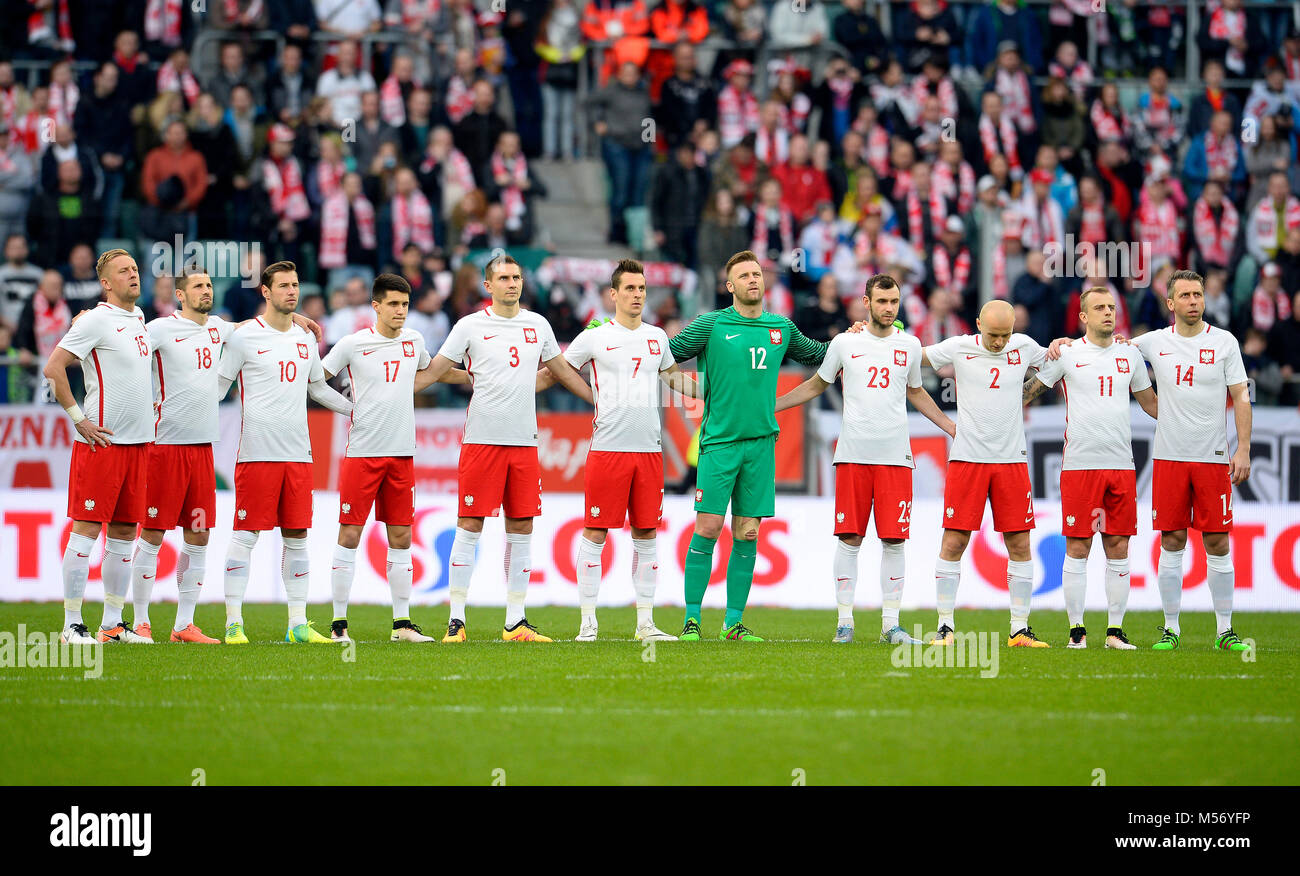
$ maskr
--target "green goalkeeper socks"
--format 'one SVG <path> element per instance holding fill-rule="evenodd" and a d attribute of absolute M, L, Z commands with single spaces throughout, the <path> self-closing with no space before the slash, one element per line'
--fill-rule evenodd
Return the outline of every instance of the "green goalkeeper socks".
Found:
<path fill-rule="evenodd" d="M 756 557 L 756 542 L 736 539 L 733 543 L 727 566 L 727 605 L 724 623 L 724 628 L 729 627 L 741 621 L 752 583 Z"/>
<path fill-rule="evenodd" d="M 702 536 L 697 533 L 692 535 L 685 563 L 685 589 L 686 619 L 694 618 L 698 621 L 701 617 L 701 605 L 712 573 L 714 548 L 717 540 Z"/>

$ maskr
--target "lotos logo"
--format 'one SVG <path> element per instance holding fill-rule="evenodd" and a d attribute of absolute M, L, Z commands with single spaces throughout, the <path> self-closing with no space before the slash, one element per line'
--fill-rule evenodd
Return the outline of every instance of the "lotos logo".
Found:
<path fill-rule="evenodd" d="M 1214 364 L 1215 360 L 1215 354 L 1213 349 L 1201 349 L 1199 352 L 1199 360 L 1201 364 Z"/>
<path fill-rule="evenodd" d="M 538 342 L 537 339 L 536 330 L 532 328 L 523 328 L 525 342 L 534 344 Z"/>
<path fill-rule="evenodd" d="M 414 341 L 403 341 L 402 344 L 403 353 L 404 357 L 414 357 L 415 354 Z"/>
<path fill-rule="evenodd" d="M 1020 354 L 1018 350 L 1014 350 L 1012 351 L 1008 351 L 1007 356 L 1007 360 L 1008 364 L 1017 365 L 1021 364 Z"/>
<path fill-rule="evenodd" d="M 220 331 L 216 328 L 211 327 L 208 329 L 211 340 L 214 344 L 220 344 L 221 342 Z"/>
<path fill-rule="evenodd" d="M 300 358 L 305 359 L 309 359 L 309 349 L 307 345 L 302 343 L 296 344 Z"/>
<path fill-rule="evenodd" d="M 1117 372 L 1126 374 L 1130 372 L 1128 359 L 1116 359 Z"/>
<path fill-rule="evenodd" d="M 770 332 L 770 337 L 772 345 L 780 345 L 782 342 L 782 331 L 779 329 L 772 329 Z"/>
<path fill-rule="evenodd" d="M 658 355 L 661 353 L 658 341 L 654 339 L 648 339 L 647 341 L 649 353 L 654 355 Z"/>
<path fill-rule="evenodd" d="M 907 366 L 907 352 L 903 350 L 896 350 L 894 353 L 894 363 L 898 366 Z"/>

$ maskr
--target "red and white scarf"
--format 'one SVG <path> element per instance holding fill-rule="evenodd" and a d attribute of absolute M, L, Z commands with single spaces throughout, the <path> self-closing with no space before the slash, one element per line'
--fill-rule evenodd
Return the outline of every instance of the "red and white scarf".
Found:
<path fill-rule="evenodd" d="M 995 77 L 995 89 L 1003 101 L 1003 117 L 1011 117 L 1020 133 L 1031 133 L 1036 130 L 1036 123 L 1033 113 L 1030 81 L 1022 69 L 1011 72 L 999 68 Z"/>
<path fill-rule="evenodd" d="M 883 178 L 888 176 L 890 172 L 890 141 L 888 133 L 880 124 L 874 124 L 870 130 L 865 132 L 859 131 L 864 137 L 864 149 L 861 157 L 875 172 L 878 178 Z"/>
<path fill-rule="evenodd" d="M 811 102 L 805 94 L 798 92 L 790 98 L 789 103 L 781 101 L 780 118 L 780 126 L 790 135 L 804 130 L 808 116 L 811 110 Z"/>
<path fill-rule="evenodd" d="M 457 74 L 448 81 L 446 93 L 446 110 L 448 117 L 453 124 L 458 123 L 472 111 L 474 102 L 472 90 L 467 82 Z"/>
<path fill-rule="evenodd" d="M 150 42 L 157 43 L 173 48 L 180 46 L 182 39 L 182 0 L 148 0 L 145 11 L 144 32 L 145 39 Z"/>
<path fill-rule="evenodd" d="M 759 161 L 771 167 L 785 163 L 788 158 L 788 133 L 784 128 L 778 127 L 773 130 L 759 128 L 756 133 L 755 154 Z"/>
<path fill-rule="evenodd" d="M 17 121 L 16 115 L 19 87 L 16 83 L 6 89 L 0 89 L 0 119 L 7 127 L 14 128 Z"/>
<path fill-rule="evenodd" d="M 1245 11 L 1240 9 L 1233 11 L 1220 7 L 1211 14 L 1208 26 L 1208 34 L 1210 38 L 1225 41 L 1245 37 L 1247 20 Z M 1237 73 L 1245 72 L 1245 59 L 1240 50 L 1230 46 L 1225 55 L 1225 66 L 1231 71 Z"/>
<path fill-rule="evenodd" d="M 1292 82 L 1296 82 L 1300 81 L 1300 55 L 1294 55 L 1284 50 L 1281 56 L 1287 79 Z"/>
<path fill-rule="evenodd" d="M 940 192 L 941 196 L 950 201 L 955 200 L 958 213 L 964 214 L 973 209 L 976 196 L 976 179 L 972 166 L 963 160 L 956 171 L 948 163 L 941 161 L 936 163 L 933 173 L 933 187 Z"/>
<path fill-rule="evenodd" d="M 341 190 L 342 177 L 346 174 L 346 166 L 342 160 L 332 163 L 322 160 L 316 164 L 316 178 L 318 190 L 323 202 Z"/>
<path fill-rule="evenodd" d="M 227 22 L 233 24 L 240 14 L 240 6 L 245 4 L 245 10 L 248 16 L 254 19 L 260 16 L 263 10 L 263 0 L 249 0 L 245 3 L 241 3 L 241 0 L 223 0 L 224 15 Z"/>
<path fill-rule="evenodd" d="M 1238 156 L 1235 139 L 1229 135 L 1219 138 L 1215 137 L 1210 130 L 1205 130 L 1204 145 L 1208 174 L 1213 177 L 1217 172 L 1222 172 L 1230 178 L 1235 169 Z"/>
<path fill-rule="evenodd" d="M 1061 78 L 1066 80 L 1077 99 L 1083 100 L 1087 90 L 1096 79 L 1091 68 L 1084 60 L 1078 60 L 1071 68 L 1067 69 L 1057 61 L 1049 62 L 1049 75 Z"/>
<path fill-rule="evenodd" d="M 1148 101 L 1145 109 L 1140 110 L 1140 116 L 1142 123 L 1150 132 L 1153 137 L 1162 142 L 1167 142 L 1177 137 L 1179 133 L 1171 99 L 1168 95 L 1147 94 Z"/>
<path fill-rule="evenodd" d="M 501 202 L 507 214 L 507 227 L 513 230 L 519 227 L 527 207 L 522 184 L 528 181 L 527 161 L 523 154 L 519 153 L 508 161 L 498 151 L 493 152 L 490 161 L 490 168 L 493 178 L 503 175 L 510 177 L 511 183 L 501 188 Z"/>
<path fill-rule="evenodd" d="M 893 181 L 893 187 L 891 192 L 892 198 L 896 201 L 903 200 L 913 189 L 913 179 L 911 170 L 899 170 L 892 171 Z"/>
<path fill-rule="evenodd" d="M 944 117 L 955 119 L 958 115 L 959 107 L 955 85 L 950 77 L 944 76 L 932 87 L 930 81 L 923 75 L 916 75 L 912 85 L 912 99 L 919 108 L 924 108 L 926 99 L 933 95 L 938 97 Z"/>
<path fill-rule="evenodd" d="M 1013 171 L 1020 168 L 1018 153 L 1018 136 L 1016 127 L 1005 112 L 996 126 L 988 114 L 981 114 L 979 125 L 979 133 L 984 152 L 985 164 L 989 163 L 994 155 L 1001 154 L 1007 159 L 1009 167 Z"/>
<path fill-rule="evenodd" d="M 13 128 L 14 139 L 21 144 L 27 154 L 39 153 L 43 154 L 46 146 L 46 139 L 41 136 L 42 123 L 48 121 L 50 136 L 52 138 L 54 126 L 58 124 L 57 115 L 51 110 L 47 110 L 43 115 L 34 110 L 30 110 Z"/>
<path fill-rule="evenodd" d="M 754 229 L 750 250 L 759 255 L 761 264 L 768 265 L 772 263 L 768 255 L 770 249 L 769 232 L 769 208 L 758 204 L 754 211 Z M 775 208 L 779 214 L 778 224 L 782 255 L 792 251 L 794 247 L 794 223 L 792 213 L 783 206 Z"/>
<path fill-rule="evenodd" d="M 936 230 L 943 228 L 947 215 L 946 201 L 933 184 L 927 197 L 929 213 L 930 229 L 925 228 L 925 218 L 920 195 L 913 187 L 906 195 L 906 202 L 908 229 L 908 240 L 914 248 L 922 249 L 931 241 Z"/>
<path fill-rule="evenodd" d="M 34 44 L 50 41 L 58 48 L 71 53 L 75 48 L 68 0 L 54 0 L 46 10 L 32 10 L 28 16 L 27 26 L 29 43 Z"/>
<path fill-rule="evenodd" d="M 417 189 L 406 197 L 394 195 L 392 202 L 393 257 L 400 261 L 402 251 L 408 243 L 414 243 L 426 254 L 434 248 L 433 227 L 433 215 L 428 201 L 424 194 Z"/>
<path fill-rule="evenodd" d="M 874 241 L 865 231 L 860 231 L 855 241 L 854 251 L 860 270 L 872 274 L 884 272 L 892 265 L 908 261 L 902 254 L 902 248 L 907 245 L 899 237 L 884 231 L 880 232 Z"/>
<path fill-rule="evenodd" d="M 201 92 L 201 87 L 190 69 L 179 73 L 172 61 L 168 60 L 159 69 L 157 76 L 157 91 L 161 93 L 177 91 L 182 94 L 187 106 L 192 106 Z"/>
<path fill-rule="evenodd" d="M 1086 242 L 1096 245 L 1107 242 L 1109 238 L 1105 217 L 1105 202 L 1099 199 L 1095 204 L 1079 203 L 1080 213 L 1080 222 L 1079 243 Z"/>
<path fill-rule="evenodd" d="M 1221 211 L 1217 220 L 1208 202 L 1203 198 L 1199 198 L 1193 207 L 1193 229 L 1197 247 L 1205 261 L 1226 267 L 1233 252 L 1239 228 L 1239 215 L 1234 205 L 1225 197 L 1221 202 Z"/>
<path fill-rule="evenodd" d="M 722 147 L 729 148 L 742 140 L 746 134 L 759 128 L 759 110 L 757 98 L 750 91 L 740 92 L 729 84 L 719 91 L 717 100 L 718 120 L 718 129 Z"/>
<path fill-rule="evenodd" d="M 52 83 L 49 87 L 49 109 L 59 124 L 71 125 L 75 112 L 79 99 L 79 88 L 74 84 L 58 85 Z"/>
<path fill-rule="evenodd" d="M 1262 332 L 1269 332 L 1277 320 L 1284 321 L 1291 318 L 1292 312 L 1289 297 L 1285 290 L 1280 289 L 1272 295 L 1261 287 L 1257 287 L 1252 294 L 1252 312 L 1253 326 Z"/>
<path fill-rule="evenodd" d="M 401 0 L 400 21 L 403 30 L 409 32 L 417 32 L 433 25 L 440 13 L 442 5 L 441 0 Z"/>
<path fill-rule="evenodd" d="M 355 214 L 360 241 L 363 248 L 372 249 L 376 246 L 375 221 L 375 210 L 363 194 L 350 204 L 346 195 L 340 189 L 326 199 L 322 205 L 321 224 L 321 241 L 319 264 L 326 268 L 341 268 L 347 264 L 347 243 L 350 214 Z"/>
<path fill-rule="evenodd" d="M 406 117 L 404 99 L 401 84 L 394 76 L 390 75 L 383 82 L 380 89 L 381 111 L 381 117 L 384 122 L 393 127 L 399 127 L 405 123 Z"/>
<path fill-rule="evenodd" d="M 1276 251 L 1279 243 L 1278 215 L 1272 198 L 1264 196 L 1255 207 L 1251 216 L 1252 228 L 1258 239 L 1265 242 L 1265 249 L 1270 252 Z M 1300 227 L 1300 201 L 1294 196 L 1288 196 L 1284 210 L 1284 221 L 1287 230 Z"/>
<path fill-rule="evenodd" d="M 950 313 L 940 321 L 935 316 L 927 315 L 917 325 L 916 336 L 923 346 L 931 346 L 938 343 L 947 338 L 963 335 L 969 333 L 969 328 L 961 318 L 954 313 Z"/>
<path fill-rule="evenodd" d="M 1043 203 L 1033 203 L 1033 194 L 1031 190 L 1023 208 L 1026 216 L 1025 225 L 1026 237 L 1025 246 L 1029 249 L 1042 249 L 1050 243 L 1063 244 L 1065 237 L 1064 218 L 1059 204 L 1049 196 Z"/>
<path fill-rule="evenodd" d="M 267 158 L 262 161 L 264 184 L 269 195 L 272 209 L 277 218 L 287 218 L 295 222 L 304 220 L 310 217 L 311 211 L 304 188 L 298 160 L 292 155 L 282 161 Z"/>
<path fill-rule="evenodd" d="M 459 150 L 452 148 L 443 160 L 443 182 L 450 182 L 467 192 L 476 187 L 472 169 L 467 159 Z M 437 161 L 436 157 L 432 152 L 432 141 L 424 159 L 420 166 L 421 172 L 426 174 L 432 171 Z"/>
<path fill-rule="evenodd" d="M 1172 200 L 1167 198 L 1162 204 L 1157 205 L 1149 201 L 1141 206 L 1138 212 L 1134 230 L 1136 239 L 1150 243 L 1152 256 L 1157 258 L 1162 256 L 1177 260 L 1181 249 L 1181 240 L 1178 225 L 1178 211 Z"/>
<path fill-rule="evenodd" d="M 1111 142 L 1128 140 L 1131 135 L 1131 123 L 1121 110 L 1114 114 L 1106 108 L 1101 100 L 1097 99 L 1093 102 L 1090 112 L 1090 117 L 1099 142 Z"/>
<path fill-rule="evenodd" d="M 42 293 L 38 292 L 33 298 L 34 324 L 37 352 L 43 358 L 48 358 L 71 326 L 71 313 L 66 301 L 61 299 L 52 305 Z"/>
<path fill-rule="evenodd" d="M 955 260 L 944 246 L 938 246 L 932 252 L 932 262 L 934 278 L 937 285 L 947 289 L 960 297 L 970 278 L 972 266 L 971 254 L 968 247 L 961 246 Z"/>

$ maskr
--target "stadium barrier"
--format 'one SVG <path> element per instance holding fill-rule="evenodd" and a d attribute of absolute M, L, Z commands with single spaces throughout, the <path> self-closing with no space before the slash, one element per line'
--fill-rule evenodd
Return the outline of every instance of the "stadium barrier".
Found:
<path fill-rule="evenodd" d="M 833 610 L 833 500 L 819 497 L 779 497 L 776 517 L 763 523 L 750 604 Z M 0 491 L 0 601 L 61 599 L 61 555 L 70 531 L 64 492 L 57 490 Z M 1237 610 L 1300 611 L 1300 505 L 1244 503 L 1236 507 L 1232 543 L 1237 579 Z M 585 517 L 581 495 L 544 495 L 542 516 L 535 521 L 530 604 L 577 605 L 575 556 Z M 418 493 L 412 550 L 416 607 L 445 602 L 456 519 L 454 495 Z M 964 559 L 959 604 L 966 607 L 1007 608 L 1006 555 L 986 513 L 984 528 L 974 536 Z M 913 504 L 904 607 L 910 609 L 934 606 L 933 569 L 939 546 L 943 508 L 939 500 L 918 500 Z M 1061 567 L 1064 550 L 1059 503 L 1036 502 L 1036 528 L 1032 533 L 1036 608 L 1062 610 Z M 659 605 L 681 605 L 685 554 L 695 518 L 690 497 L 667 496 L 661 525 Z M 314 525 L 309 534 L 311 600 L 327 603 L 331 594 L 329 557 L 337 536 L 338 494 L 318 491 L 314 498 Z M 1131 541 L 1132 589 L 1130 609 L 1159 608 L 1155 574 L 1160 540 L 1149 528 L 1149 502 L 1139 501 L 1139 534 Z M 482 605 L 504 605 L 502 521 L 488 520 L 477 550 L 477 565 L 469 601 Z M 387 604 L 385 529 L 371 520 L 363 532 L 352 602 Z M 630 530 L 611 531 L 603 556 L 602 604 L 632 604 Z M 279 534 L 266 533 L 253 551 L 247 599 L 254 602 L 283 602 Z M 235 507 L 233 492 L 218 492 L 218 526 L 212 532 L 202 601 L 219 604 L 223 598 L 221 564 L 228 544 Z M 1204 550 L 1195 535 L 1189 541 L 1183 608 L 1190 611 L 1210 611 Z M 879 606 L 879 542 L 870 534 L 861 555 L 858 601 L 863 608 Z M 173 600 L 179 532 L 169 533 L 159 557 L 157 599 Z M 705 606 L 719 609 L 725 602 L 725 567 L 732 537 L 723 530 Z M 1090 563 L 1089 610 L 1105 609 L 1103 552 L 1095 548 Z M 102 598 L 99 569 L 100 548 L 92 554 L 90 600 Z M 444 616 L 435 612 L 416 618 L 427 623 Z"/>

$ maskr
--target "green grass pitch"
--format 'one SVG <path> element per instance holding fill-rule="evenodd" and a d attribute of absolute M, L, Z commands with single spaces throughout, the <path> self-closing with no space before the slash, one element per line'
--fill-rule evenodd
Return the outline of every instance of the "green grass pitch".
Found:
<path fill-rule="evenodd" d="M 1296 614 L 1238 614 L 1236 630 L 1258 641 L 1254 662 L 1210 650 L 1214 623 L 1210 614 L 1185 615 L 1181 651 L 1153 653 L 1155 613 L 1134 613 L 1125 625 L 1140 650 L 1120 653 L 1101 648 L 1103 628 L 1096 614 L 1088 651 L 1067 651 L 1064 614 L 1039 611 L 1032 620 L 1051 650 L 1005 649 L 1005 611 L 959 611 L 960 629 L 997 631 L 1001 639 L 997 677 L 982 678 L 977 668 L 895 667 L 891 648 L 874 644 L 878 613 L 858 610 L 859 643 L 833 646 L 834 613 L 751 608 L 745 620 L 767 643 L 660 643 L 651 652 L 632 639 L 633 608 L 601 609 L 602 642 L 574 644 L 579 612 L 570 608 L 534 608 L 529 616 L 556 644 L 507 644 L 499 640 L 503 608 L 471 607 L 465 646 L 388 644 L 389 610 L 381 606 L 355 607 L 349 620 L 359 642 L 347 663 L 339 646 L 284 645 L 285 607 L 261 604 L 244 609 L 251 646 L 112 646 L 104 651 L 102 678 L 86 680 L 78 669 L 0 667 L 0 782 L 18 784 L 81 784 L 125 777 L 142 784 L 192 784 L 199 769 L 208 784 L 712 784 L 1094 784 L 1103 769 L 1106 784 L 1300 784 L 1300 761 L 1293 756 L 1297 728 L 1300 627 Z M 58 629 L 60 604 L 0 604 L 0 631 Z M 220 634 L 222 606 L 202 605 L 195 620 L 209 633 Z M 446 607 L 417 609 L 427 633 L 445 623 Z M 656 620 L 668 631 L 680 629 L 680 608 L 660 608 Z M 152 612 L 160 641 L 174 607 L 161 604 Z M 932 611 L 904 612 L 903 625 L 934 624 Z M 314 605 L 308 615 L 328 631 L 329 608 Z M 717 634 L 721 611 L 706 611 L 705 630 Z M 101 607 L 87 604 L 85 617 L 97 623 Z"/>

